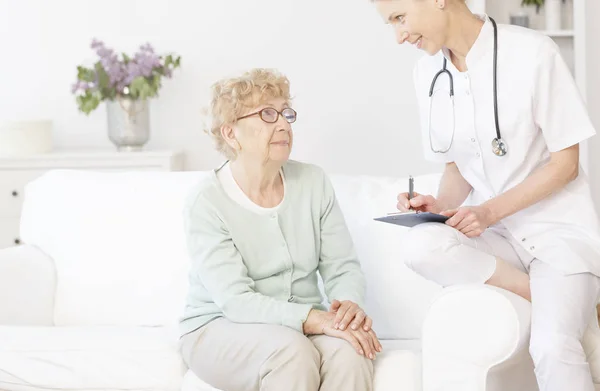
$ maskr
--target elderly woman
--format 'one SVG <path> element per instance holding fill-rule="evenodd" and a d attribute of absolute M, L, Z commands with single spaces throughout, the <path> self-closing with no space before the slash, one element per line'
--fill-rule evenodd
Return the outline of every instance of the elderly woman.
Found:
<path fill-rule="evenodd" d="M 214 387 L 224 390 L 304 390 L 372 390 L 373 361 L 381 346 L 372 328 L 372 321 L 363 311 L 365 281 L 331 183 L 322 170 L 316 166 L 289 160 L 293 142 L 292 124 L 296 119 L 296 112 L 290 107 L 289 80 L 275 71 L 256 69 L 232 79 L 223 80 L 214 85 L 211 107 L 212 125 L 210 133 L 227 160 L 193 191 L 186 208 L 185 227 L 192 264 L 186 309 L 181 323 L 182 333 L 181 347 L 184 360 L 196 375 Z M 321 275 L 331 308 L 322 307 L 317 272 Z"/>

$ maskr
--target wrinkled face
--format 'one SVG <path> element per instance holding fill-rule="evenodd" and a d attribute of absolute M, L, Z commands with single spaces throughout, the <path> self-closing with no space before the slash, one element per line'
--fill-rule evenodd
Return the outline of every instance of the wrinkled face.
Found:
<path fill-rule="evenodd" d="M 444 12 L 445 0 L 376 0 L 375 5 L 377 10 L 385 22 L 391 25 L 394 29 L 397 41 L 400 44 L 407 42 L 412 44 L 431 55 L 435 54 L 442 49 L 446 39 L 446 30 L 448 25 L 447 16 Z"/>
<path fill-rule="evenodd" d="M 288 119 L 292 119 L 292 113 L 283 110 L 290 107 L 288 102 L 282 98 L 276 98 L 267 100 L 260 105 L 252 108 L 241 114 L 242 117 L 253 113 L 257 113 L 237 121 L 233 128 L 233 137 L 237 143 L 238 156 L 247 160 L 260 162 L 264 163 L 275 162 L 283 163 L 288 160 L 291 152 L 293 141 L 293 135 L 291 124 L 284 115 L 278 114 L 272 110 L 263 111 L 263 118 L 257 112 L 267 108 L 286 113 Z M 267 122 L 277 119 L 274 123 Z"/>

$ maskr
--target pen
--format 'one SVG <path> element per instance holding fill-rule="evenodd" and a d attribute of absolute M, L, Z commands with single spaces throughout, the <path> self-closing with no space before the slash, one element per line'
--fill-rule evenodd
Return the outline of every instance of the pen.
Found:
<path fill-rule="evenodd" d="M 409 187 L 408 198 L 409 200 L 413 198 L 414 186 L 414 180 L 412 176 L 409 176 Z"/>

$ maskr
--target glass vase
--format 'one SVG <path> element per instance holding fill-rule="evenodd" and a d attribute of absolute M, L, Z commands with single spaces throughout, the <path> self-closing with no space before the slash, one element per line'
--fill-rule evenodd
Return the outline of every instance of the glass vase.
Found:
<path fill-rule="evenodd" d="M 111 142 L 116 146 L 118 151 L 135 151 L 142 150 L 144 145 L 149 141 L 150 135 L 149 104 L 149 100 L 135 100 L 119 97 L 114 100 L 106 102 L 107 106 L 108 136 Z"/>

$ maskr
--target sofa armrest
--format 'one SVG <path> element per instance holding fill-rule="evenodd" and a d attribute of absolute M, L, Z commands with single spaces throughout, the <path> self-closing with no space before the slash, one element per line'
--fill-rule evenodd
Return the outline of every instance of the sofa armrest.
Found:
<path fill-rule="evenodd" d="M 23 245 L 0 250 L 0 325 L 53 325 L 54 298 L 56 281 L 54 264 L 53 260 L 36 247 L 28 245 Z"/>
<path fill-rule="evenodd" d="M 487 285 L 462 285 L 444 289 L 433 301 L 423 325 L 423 391 L 498 391 L 502 390 L 521 391 L 537 390 L 532 361 L 528 351 L 531 307 L 528 301 L 508 291 Z"/>

